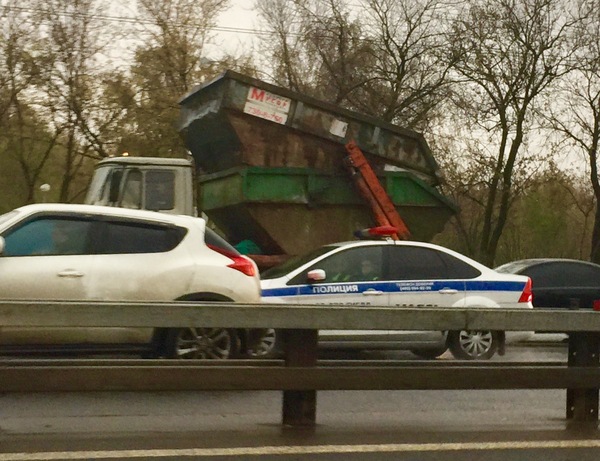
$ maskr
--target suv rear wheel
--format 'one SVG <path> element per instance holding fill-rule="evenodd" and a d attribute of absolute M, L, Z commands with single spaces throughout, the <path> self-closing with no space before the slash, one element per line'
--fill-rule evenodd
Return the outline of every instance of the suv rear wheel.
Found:
<path fill-rule="evenodd" d="M 164 353 L 167 358 L 186 359 L 227 359 L 236 356 L 239 352 L 239 339 L 237 334 L 234 330 L 222 328 L 178 328 L 174 329 L 169 329 L 166 335 L 164 347 Z"/>

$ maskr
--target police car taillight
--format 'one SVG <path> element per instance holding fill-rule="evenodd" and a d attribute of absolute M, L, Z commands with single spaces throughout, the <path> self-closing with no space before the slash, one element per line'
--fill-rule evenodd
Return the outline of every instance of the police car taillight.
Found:
<path fill-rule="evenodd" d="M 240 271 L 246 275 L 251 277 L 256 275 L 256 271 L 255 266 L 252 261 L 248 258 L 244 256 L 227 250 L 211 244 L 206 244 L 209 248 L 229 258 L 233 261 L 232 263 L 227 265 L 227 267 Z"/>
<path fill-rule="evenodd" d="M 530 278 L 528 278 L 522 293 L 520 297 L 518 302 L 521 303 L 526 303 L 531 302 L 533 301 L 532 282 Z"/>
<path fill-rule="evenodd" d="M 356 231 L 354 234 L 357 238 L 364 239 L 380 238 L 385 237 L 389 237 L 393 235 L 398 233 L 398 229 L 393 226 L 379 226 L 377 227 L 368 228 Z"/>

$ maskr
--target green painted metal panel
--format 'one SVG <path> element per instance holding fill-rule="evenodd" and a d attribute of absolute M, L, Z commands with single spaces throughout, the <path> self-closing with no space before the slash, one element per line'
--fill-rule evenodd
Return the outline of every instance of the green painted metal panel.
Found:
<path fill-rule="evenodd" d="M 327 243 L 352 239 L 355 230 L 376 225 L 370 209 L 358 193 L 349 175 L 330 175 L 304 168 L 270 168 L 249 167 L 232 169 L 218 173 L 200 176 L 198 180 L 199 209 L 207 214 L 228 236 L 232 242 L 251 240 L 259 246 L 264 254 L 298 254 Z M 414 239 L 429 240 L 440 231 L 455 211 L 452 205 L 434 188 L 407 172 L 386 172 L 381 178 L 383 184 L 410 230 Z"/>
<path fill-rule="evenodd" d="M 330 175 L 303 168 L 270 168 L 250 167 L 230 169 L 216 174 L 202 176 L 199 178 L 200 206 L 204 211 L 240 203 L 281 203 L 315 205 L 360 205 L 365 203 L 358 194 L 349 175 Z M 440 207 L 453 209 L 453 205 L 435 189 L 408 172 L 386 172 L 380 179 L 392 201 L 398 206 Z"/>

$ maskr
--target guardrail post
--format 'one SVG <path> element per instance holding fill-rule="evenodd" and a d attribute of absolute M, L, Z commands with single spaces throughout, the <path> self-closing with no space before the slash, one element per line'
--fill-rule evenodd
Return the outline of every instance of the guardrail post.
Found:
<path fill-rule="evenodd" d="M 294 329 L 283 330 L 283 334 L 285 355 L 285 365 L 289 367 L 296 366 L 316 366 L 317 360 L 317 352 L 318 330 Z M 316 390 L 283 390 L 283 424 L 294 426 L 314 426 L 316 422 Z"/>
<path fill-rule="evenodd" d="M 567 389 L 567 407 L 566 409 L 567 419 L 579 423 L 588 423 L 597 425 L 598 421 L 599 397 L 599 388 L 591 388 L 589 389 Z M 600 366 L 599 352 L 600 352 L 600 334 L 593 332 L 578 332 L 569 334 L 568 366 L 592 367 L 596 367 Z"/>

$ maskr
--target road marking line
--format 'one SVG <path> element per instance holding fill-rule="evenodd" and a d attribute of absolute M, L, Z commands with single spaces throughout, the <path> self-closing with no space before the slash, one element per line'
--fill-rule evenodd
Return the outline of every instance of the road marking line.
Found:
<path fill-rule="evenodd" d="M 272 446 L 254 447 L 175 449 L 92 451 L 20 453 L 0 453 L 0 461 L 74 460 L 150 458 L 173 457 L 189 457 L 269 455 L 297 455 L 351 453 L 404 452 L 497 450 L 520 449 L 600 448 L 600 440 L 559 440 L 555 441 L 488 442 L 476 443 L 435 443 L 413 444 L 333 445 L 298 446 Z"/>

